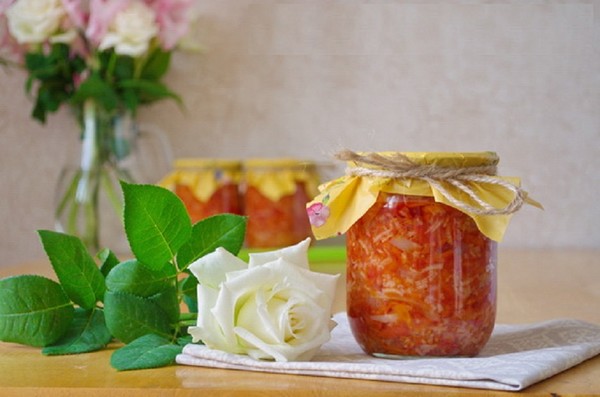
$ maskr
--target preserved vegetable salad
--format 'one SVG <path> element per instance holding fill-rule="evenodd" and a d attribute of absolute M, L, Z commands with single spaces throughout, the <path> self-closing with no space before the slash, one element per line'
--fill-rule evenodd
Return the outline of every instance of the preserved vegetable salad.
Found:
<path fill-rule="evenodd" d="M 245 214 L 248 218 L 246 233 L 246 246 L 250 248 L 273 248 L 293 245 L 312 235 L 306 205 L 310 198 L 316 194 L 319 179 L 315 163 L 310 161 L 287 158 L 265 158 L 263 159 L 249 159 L 244 162 L 244 176 L 245 188 L 243 205 Z"/>
<path fill-rule="evenodd" d="M 296 244 L 312 234 L 305 206 L 309 199 L 302 183 L 298 183 L 295 192 L 284 196 L 274 201 L 263 195 L 257 187 L 249 186 L 245 194 L 245 211 L 248 216 L 246 235 L 246 246 L 255 248 L 282 247 Z"/>
<path fill-rule="evenodd" d="M 160 185 L 173 191 L 183 201 L 193 224 L 207 217 L 222 213 L 231 213 L 241 215 L 243 211 L 239 188 L 242 173 L 240 161 L 223 159 L 190 158 L 192 159 L 178 159 L 175 163 L 174 170 L 160 182 Z"/>
<path fill-rule="evenodd" d="M 380 192 L 376 202 L 347 232 L 347 296 L 348 318 L 355 338 L 365 352 L 378 356 L 474 356 L 481 350 L 489 338 L 494 325 L 496 308 L 496 243 L 482 234 L 471 217 L 447 205 L 435 202 L 433 198 Z"/>
<path fill-rule="evenodd" d="M 192 190 L 189 186 L 182 184 L 175 185 L 175 193 L 183 202 L 193 223 L 213 215 L 224 213 L 242 214 L 242 211 L 239 196 L 238 185 L 233 183 L 225 183 L 214 191 L 207 201 L 203 201 L 195 196 Z"/>

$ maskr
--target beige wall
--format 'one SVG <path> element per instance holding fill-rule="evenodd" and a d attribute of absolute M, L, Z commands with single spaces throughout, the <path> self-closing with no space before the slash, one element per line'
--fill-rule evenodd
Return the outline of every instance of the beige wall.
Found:
<path fill-rule="evenodd" d="M 322 160 L 337 149 L 423 151 L 497 151 L 501 158 L 500 174 L 522 176 L 525 188 L 546 207 L 544 211 L 526 207 L 513 218 L 504 245 L 538 247 L 563 246 L 600 247 L 600 143 L 600 1 L 357 1 L 287 1 L 199 0 L 198 38 L 204 47 L 204 53 L 176 56 L 169 78 L 170 86 L 183 95 L 188 111 L 183 115 L 173 103 L 162 103 L 142 111 L 139 119 L 167 131 L 176 156 L 211 156 L 236 157 L 292 155 Z M 0 101 L 0 266 L 44 256 L 34 230 L 52 227 L 53 188 L 66 152 L 76 146 L 77 135 L 66 113 L 52 117 L 46 126 L 39 126 L 28 117 L 32 105 L 23 93 L 24 76 L 20 72 L 0 73 L 1 90 Z"/>

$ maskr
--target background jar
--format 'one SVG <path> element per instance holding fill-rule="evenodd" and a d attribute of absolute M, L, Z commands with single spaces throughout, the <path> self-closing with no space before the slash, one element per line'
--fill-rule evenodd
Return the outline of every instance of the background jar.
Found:
<path fill-rule="evenodd" d="M 303 240 L 312 235 L 306 209 L 307 202 L 316 194 L 319 181 L 317 170 L 314 162 L 291 159 L 251 159 L 244 162 L 244 211 L 248 218 L 246 237 L 246 246 L 250 248 L 270 248 L 288 246 Z"/>
<path fill-rule="evenodd" d="M 243 211 L 239 188 L 242 173 L 241 162 L 236 160 L 216 159 L 180 159 L 175 162 L 173 172 L 160 183 L 175 192 L 184 203 L 193 223 L 213 215 L 224 213 L 231 213 L 241 215 Z"/>

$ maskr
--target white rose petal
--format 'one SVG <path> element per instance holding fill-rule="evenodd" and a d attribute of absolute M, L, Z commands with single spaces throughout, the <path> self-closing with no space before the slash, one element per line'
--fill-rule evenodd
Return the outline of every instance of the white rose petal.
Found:
<path fill-rule="evenodd" d="M 158 34 L 158 26 L 156 22 L 156 15 L 152 9 L 140 1 L 135 1 L 117 15 L 114 20 L 109 26 L 107 33 L 101 41 L 99 47 L 100 51 L 114 47 L 116 54 L 128 55 L 133 57 L 140 56 L 148 50 L 151 40 Z"/>
<path fill-rule="evenodd" d="M 66 11 L 63 6 L 61 0 L 19 0 L 9 7 L 6 12 L 9 30 L 18 42 L 22 44 L 31 44 L 42 43 L 58 32 L 62 19 L 66 16 Z"/>
<path fill-rule="evenodd" d="M 223 248 L 219 247 L 213 252 L 204 256 L 197 260 L 189 266 L 189 269 L 201 284 L 215 288 L 219 287 L 219 284 L 226 280 L 226 274 L 238 270 L 242 270 L 247 268 L 247 264 L 243 261 Z"/>
<path fill-rule="evenodd" d="M 221 335 L 217 324 L 210 312 L 206 313 L 202 310 L 199 310 L 197 324 L 197 326 L 188 327 L 188 333 L 192 336 L 194 344 L 204 338 L 205 334 L 210 335 L 214 335 L 217 337 Z M 216 301 L 218 294 L 218 290 L 202 286 L 198 286 L 197 291 L 197 298 L 198 302 L 203 302 L 202 308 L 207 308 L 212 306 Z M 221 344 L 225 342 L 215 341 L 210 344 Z"/>
<path fill-rule="evenodd" d="M 307 238 L 299 243 L 298 244 L 273 251 L 257 253 L 253 253 L 249 255 L 249 263 L 248 267 L 252 268 L 253 267 L 262 265 L 280 258 L 285 259 L 301 267 L 308 269 L 309 267 L 307 256 L 308 249 L 310 245 L 311 239 Z"/>
<path fill-rule="evenodd" d="M 251 266 L 244 264 L 243 270 L 238 259 L 219 250 L 195 262 L 190 268 L 199 280 L 205 280 L 206 284 L 201 281 L 198 289 L 199 315 L 197 326 L 189 329 L 195 340 L 202 340 L 208 347 L 234 353 L 242 353 L 254 358 L 280 361 L 309 360 L 322 344 L 329 340 L 331 330 L 335 324 L 331 321 L 332 307 L 338 275 L 330 275 L 308 271 L 307 251 L 311 240 L 307 240 L 294 246 L 255 256 Z"/>
<path fill-rule="evenodd" d="M 198 280 L 200 284 L 197 291 L 198 301 L 203 303 L 199 307 L 199 313 L 197 327 L 190 327 L 189 332 L 192 336 L 194 342 L 205 339 L 211 341 L 204 343 L 209 343 L 215 346 L 228 346 L 232 341 L 226 341 L 218 323 L 210 311 L 216 304 L 219 293 L 218 289 L 221 283 L 225 281 L 227 273 L 247 268 L 246 263 L 223 248 L 218 248 L 213 252 L 208 254 L 192 263 L 188 268 Z M 235 338 L 232 331 L 229 338 Z"/>
<path fill-rule="evenodd" d="M 269 316 L 271 312 L 278 313 L 285 309 L 286 301 L 280 298 L 270 299 L 265 296 L 265 291 L 259 289 L 255 295 L 248 300 L 239 310 L 237 322 L 242 324 L 246 324 L 245 328 L 267 343 L 275 344 L 276 343 L 282 343 L 285 339 L 285 333 L 282 334 L 280 327 L 274 327 Z"/>
<path fill-rule="evenodd" d="M 77 37 L 77 33 L 75 29 L 71 29 L 59 34 L 51 36 L 49 40 L 52 43 L 65 43 L 67 44 L 73 42 Z"/>

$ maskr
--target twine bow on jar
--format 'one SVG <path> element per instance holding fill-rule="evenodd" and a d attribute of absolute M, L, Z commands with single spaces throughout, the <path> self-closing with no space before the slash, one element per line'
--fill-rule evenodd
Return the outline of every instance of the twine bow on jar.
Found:
<path fill-rule="evenodd" d="M 432 164 L 420 164 L 412 160 L 408 156 L 397 152 L 384 155 L 377 153 L 367 153 L 361 154 L 348 150 L 342 150 L 334 155 L 339 160 L 352 162 L 356 165 L 346 169 L 346 174 L 352 176 L 389 178 L 394 179 L 417 179 L 427 182 L 443 196 L 446 200 L 459 209 L 465 212 L 482 216 L 511 214 L 519 210 L 528 201 L 537 206 L 541 206 L 528 198 L 526 192 L 518 186 L 496 175 L 496 161 L 489 164 L 472 166 L 448 167 Z M 496 185 L 508 190 L 514 194 L 514 198 L 504 208 L 496 208 L 480 198 L 474 190 L 464 182 Z M 455 197 L 443 186 L 442 181 L 450 184 L 473 200 L 478 205 L 472 205 Z"/>

